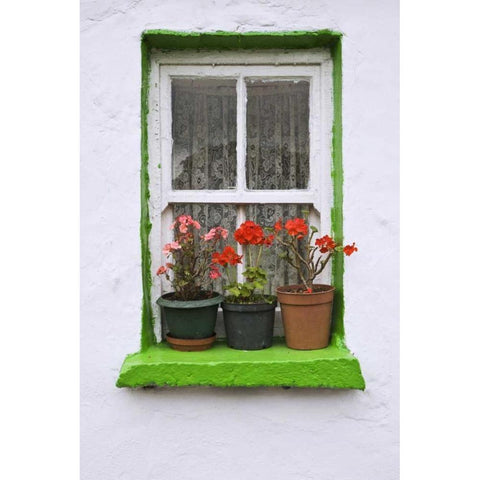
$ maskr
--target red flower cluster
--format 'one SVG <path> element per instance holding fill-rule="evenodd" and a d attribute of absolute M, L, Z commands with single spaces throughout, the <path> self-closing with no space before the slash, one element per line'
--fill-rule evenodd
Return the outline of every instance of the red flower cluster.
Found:
<path fill-rule="evenodd" d="M 343 252 L 348 256 L 349 256 L 356 251 L 358 251 L 358 249 L 355 245 L 355 241 L 352 245 L 347 245 L 343 247 Z"/>
<path fill-rule="evenodd" d="M 222 253 L 215 252 L 212 256 L 212 264 L 218 264 L 222 266 L 229 264 L 233 266 L 241 263 L 242 256 L 238 255 L 235 251 L 231 246 L 227 245 L 224 249 Z"/>
<path fill-rule="evenodd" d="M 318 239 L 316 239 L 315 244 L 316 246 L 320 247 L 320 252 L 323 253 L 334 250 L 336 246 L 336 244 L 330 236 L 326 235 Z"/>
<path fill-rule="evenodd" d="M 275 238 L 275 237 L 272 233 L 271 235 L 264 237 L 263 241 L 263 245 L 267 246 L 271 246 L 272 245 Z"/>
<path fill-rule="evenodd" d="M 241 224 L 241 225 L 234 233 L 234 237 L 237 242 L 243 245 L 261 245 L 265 243 L 265 236 L 263 230 L 261 226 L 252 221 L 249 220 Z"/>
<path fill-rule="evenodd" d="M 303 238 L 308 232 L 308 227 L 304 220 L 300 218 L 296 218 L 294 219 L 290 219 L 285 222 L 285 228 L 288 234 L 292 236 L 295 236 L 299 239 Z M 278 231 L 277 223 L 274 228 Z"/>

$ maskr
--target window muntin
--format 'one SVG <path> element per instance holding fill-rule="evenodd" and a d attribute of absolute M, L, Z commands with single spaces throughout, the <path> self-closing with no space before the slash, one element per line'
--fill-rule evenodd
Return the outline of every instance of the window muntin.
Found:
<path fill-rule="evenodd" d="M 162 293 L 161 278 L 154 276 L 155 266 L 162 263 L 161 245 L 170 239 L 171 231 L 168 227 L 173 220 L 174 214 L 189 204 L 200 206 L 204 204 L 229 206 L 226 222 L 231 223 L 233 211 L 237 227 L 248 218 L 260 219 L 268 211 L 282 212 L 285 217 L 296 216 L 307 208 L 310 213 L 310 220 L 327 232 L 330 231 L 330 210 L 332 205 L 331 166 L 332 90 L 332 63 L 326 51 L 307 54 L 290 51 L 281 55 L 255 52 L 223 54 L 219 56 L 224 64 L 211 64 L 211 54 L 193 53 L 183 53 L 174 58 L 159 52 L 153 55 L 149 106 L 149 155 L 151 159 L 158 158 L 160 163 L 150 162 L 150 214 L 152 229 L 149 240 L 152 257 L 152 289 L 151 294 L 155 323 L 159 325 L 158 310 L 153 302 Z M 214 80 L 218 82 L 234 81 L 236 86 L 236 182 L 233 188 L 229 185 L 225 188 L 188 188 L 179 190 L 173 188 L 173 159 L 174 142 L 172 126 L 172 86 L 177 80 L 186 84 L 193 81 Z M 247 113 L 248 105 L 247 98 L 248 86 L 260 82 L 274 84 L 280 82 L 284 85 L 308 85 L 308 119 L 309 153 L 308 180 L 304 182 L 305 188 L 285 188 L 285 183 L 278 189 L 248 189 L 247 158 Z M 281 266 L 272 250 L 267 256 L 267 268 L 275 275 L 270 285 L 272 291 L 278 283 L 292 283 L 294 272 L 285 272 L 285 265 Z M 320 281 L 330 281 L 330 269 L 321 276 Z M 239 281 L 243 278 L 239 269 Z M 300 60 L 297 66 L 295 60 Z"/>

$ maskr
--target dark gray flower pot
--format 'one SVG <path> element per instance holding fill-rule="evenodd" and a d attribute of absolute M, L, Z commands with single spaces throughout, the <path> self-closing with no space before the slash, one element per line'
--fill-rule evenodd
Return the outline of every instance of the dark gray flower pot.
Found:
<path fill-rule="evenodd" d="M 210 337 L 214 335 L 218 306 L 222 301 L 224 297 L 214 291 L 214 297 L 202 300 L 185 301 L 171 300 L 168 298 L 173 294 L 165 294 L 156 301 L 162 307 L 162 315 L 166 321 L 170 336 L 182 339 L 200 339 Z"/>
<path fill-rule="evenodd" d="M 276 300 L 272 303 L 250 304 L 238 304 L 222 302 L 222 306 L 227 339 L 227 343 L 231 348 L 241 350 L 259 350 L 271 347 L 273 336 L 273 330 L 275 315 L 275 308 L 277 304 Z"/>

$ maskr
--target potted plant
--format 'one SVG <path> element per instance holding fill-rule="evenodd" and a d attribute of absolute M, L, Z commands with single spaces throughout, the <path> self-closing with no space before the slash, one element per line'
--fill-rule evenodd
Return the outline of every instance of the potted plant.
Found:
<path fill-rule="evenodd" d="M 157 275 L 165 275 L 174 291 L 163 295 L 157 300 L 169 330 L 166 336 L 166 340 L 174 349 L 182 351 L 196 351 L 205 350 L 213 346 L 216 336 L 214 331 L 218 307 L 224 297 L 217 292 L 213 291 L 212 281 L 220 276 L 217 266 L 212 263 L 212 256 L 216 251 L 220 239 L 228 237 L 228 231 L 219 226 L 212 229 L 204 235 L 199 235 L 200 224 L 190 216 L 185 214 L 177 217 L 171 227 L 174 232 L 174 241 L 165 245 L 162 252 L 170 261 L 158 269 Z"/>
<path fill-rule="evenodd" d="M 236 265 L 242 263 L 242 257 L 236 253 L 233 247 L 227 245 L 221 254 L 213 254 L 213 263 L 222 266 L 226 272 L 229 283 L 225 287 L 225 299 L 222 304 L 228 346 L 240 350 L 259 350 L 271 347 L 272 344 L 276 302 L 276 297 L 262 293 L 267 282 L 267 273 L 261 266 L 263 248 L 272 244 L 275 235 L 266 235 L 262 227 L 249 219 L 241 225 L 234 233 L 235 240 L 244 247 L 246 262 L 243 274 L 245 282 L 237 282 Z"/>
<path fill-rule="evenodd" d="M 275 224 L 276 240 L 285 248 L 279 256 L 296 270 L 302 283 L 295 285 L 281 286 L 277 288 L 277 294 L 281 309 L 287 347 L 292 349 L 305 350 L 320 349 L 328 346 L 330 337 L 331 316 L 334 294 L 334 286 L 314 283 L 334 254 L 344 254 L 348 256 L 358 250 L 355 244 L 343 246 L 336 243 L 331 237 L 327 235 L 314 239 L 319 230 L 314 226 L 310 226 L 301 218 L 295 218 L 286 221 L 283 226 L 281 219 Z"/>

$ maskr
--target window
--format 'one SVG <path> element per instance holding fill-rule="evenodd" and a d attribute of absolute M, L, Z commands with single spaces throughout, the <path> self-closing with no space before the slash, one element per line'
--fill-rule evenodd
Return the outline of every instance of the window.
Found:
<path fill-rule="evenodd" d="M 331 173 L 332 95 L 332 63 L 328 50 L 319 49 L 308 53 L 295 51 L 231 53 L 184 53 L 180 55 L 160 53 L 152 56 L 151 71 L 149 122 L 150 156 L 160 161 L 151 161 L 150 180 L 155 186 L 150 192 L 152 231 L 150 240 L 153 282 L 151 297 L 157 336 L 161 336 L 159 310 L 154 302 L 161 294 L 161 280 L 153 275 L 158 265 L 162 264 L 161 245 L 171 240 L 171 230 L 166 228 L 179 213 L 189 213 L 208 228 L 221 224 L 232 232 L 247 218 L 271 227 L 278 218 L 291 218 L 309 211 L 310 221 L 321 226 L 322 231 L 330 232 L 330 212 L 332 204 Z M 296 275 L 278 256 L 273 246 L 264 256 L 265 265 L 270 274 L 269 293 L 274 294 L 276 286 L 298 282 Z M 275 334 L 283 333 L 278 308 Z M 325 271 L 321 280 L 330 284 L 330 271 Z M 218 321 L 217 333 L 221 338 L 223 323 Z M 238 277 L 242 279 L 242 268 L 238 268 Z"/>
<path fill-rule="evenodd" d="M 279 215 L 285 218 L 307 208 L 311 219 L 325 231 L 331 231 L 338 242 L 343 241 L 342 190 L 342 79 L 341 34 L 328 30 L 305 32 L 209 32 L 195 33 L 150 30 L 142 33 L 142 104 L 141 222 L 143 306 L 142 311 L 141 350 L 126 357 L 117 380 L 118 387 L 210 385 L 217 386 L 291 386 L 365 389 L 365 384 L 358 361 L 346 347 L 343 320 L 343 256 L 337 256 L 323 280 L 332 282 L 336 288 L 333 313 L 332 340 L 328 348 L 312 351 L 294 351 L 279 342 L 267 350 L 244 352 L 230 349 L 220 342 L 207 352 L 180 353 L 157 341 L 160 329 L 156 300 L 161 292 L 160 280 L 154 273 L 161 260 L 160 248 L 170 233 L 169 226 L 175 214 L 187 209 L 207 225 L 222 223 L 232 230 L 248 216 L 266 225 Z M 272 283 L 291 283 L 273 253 L 268 266 L 275 275 Z"/>

